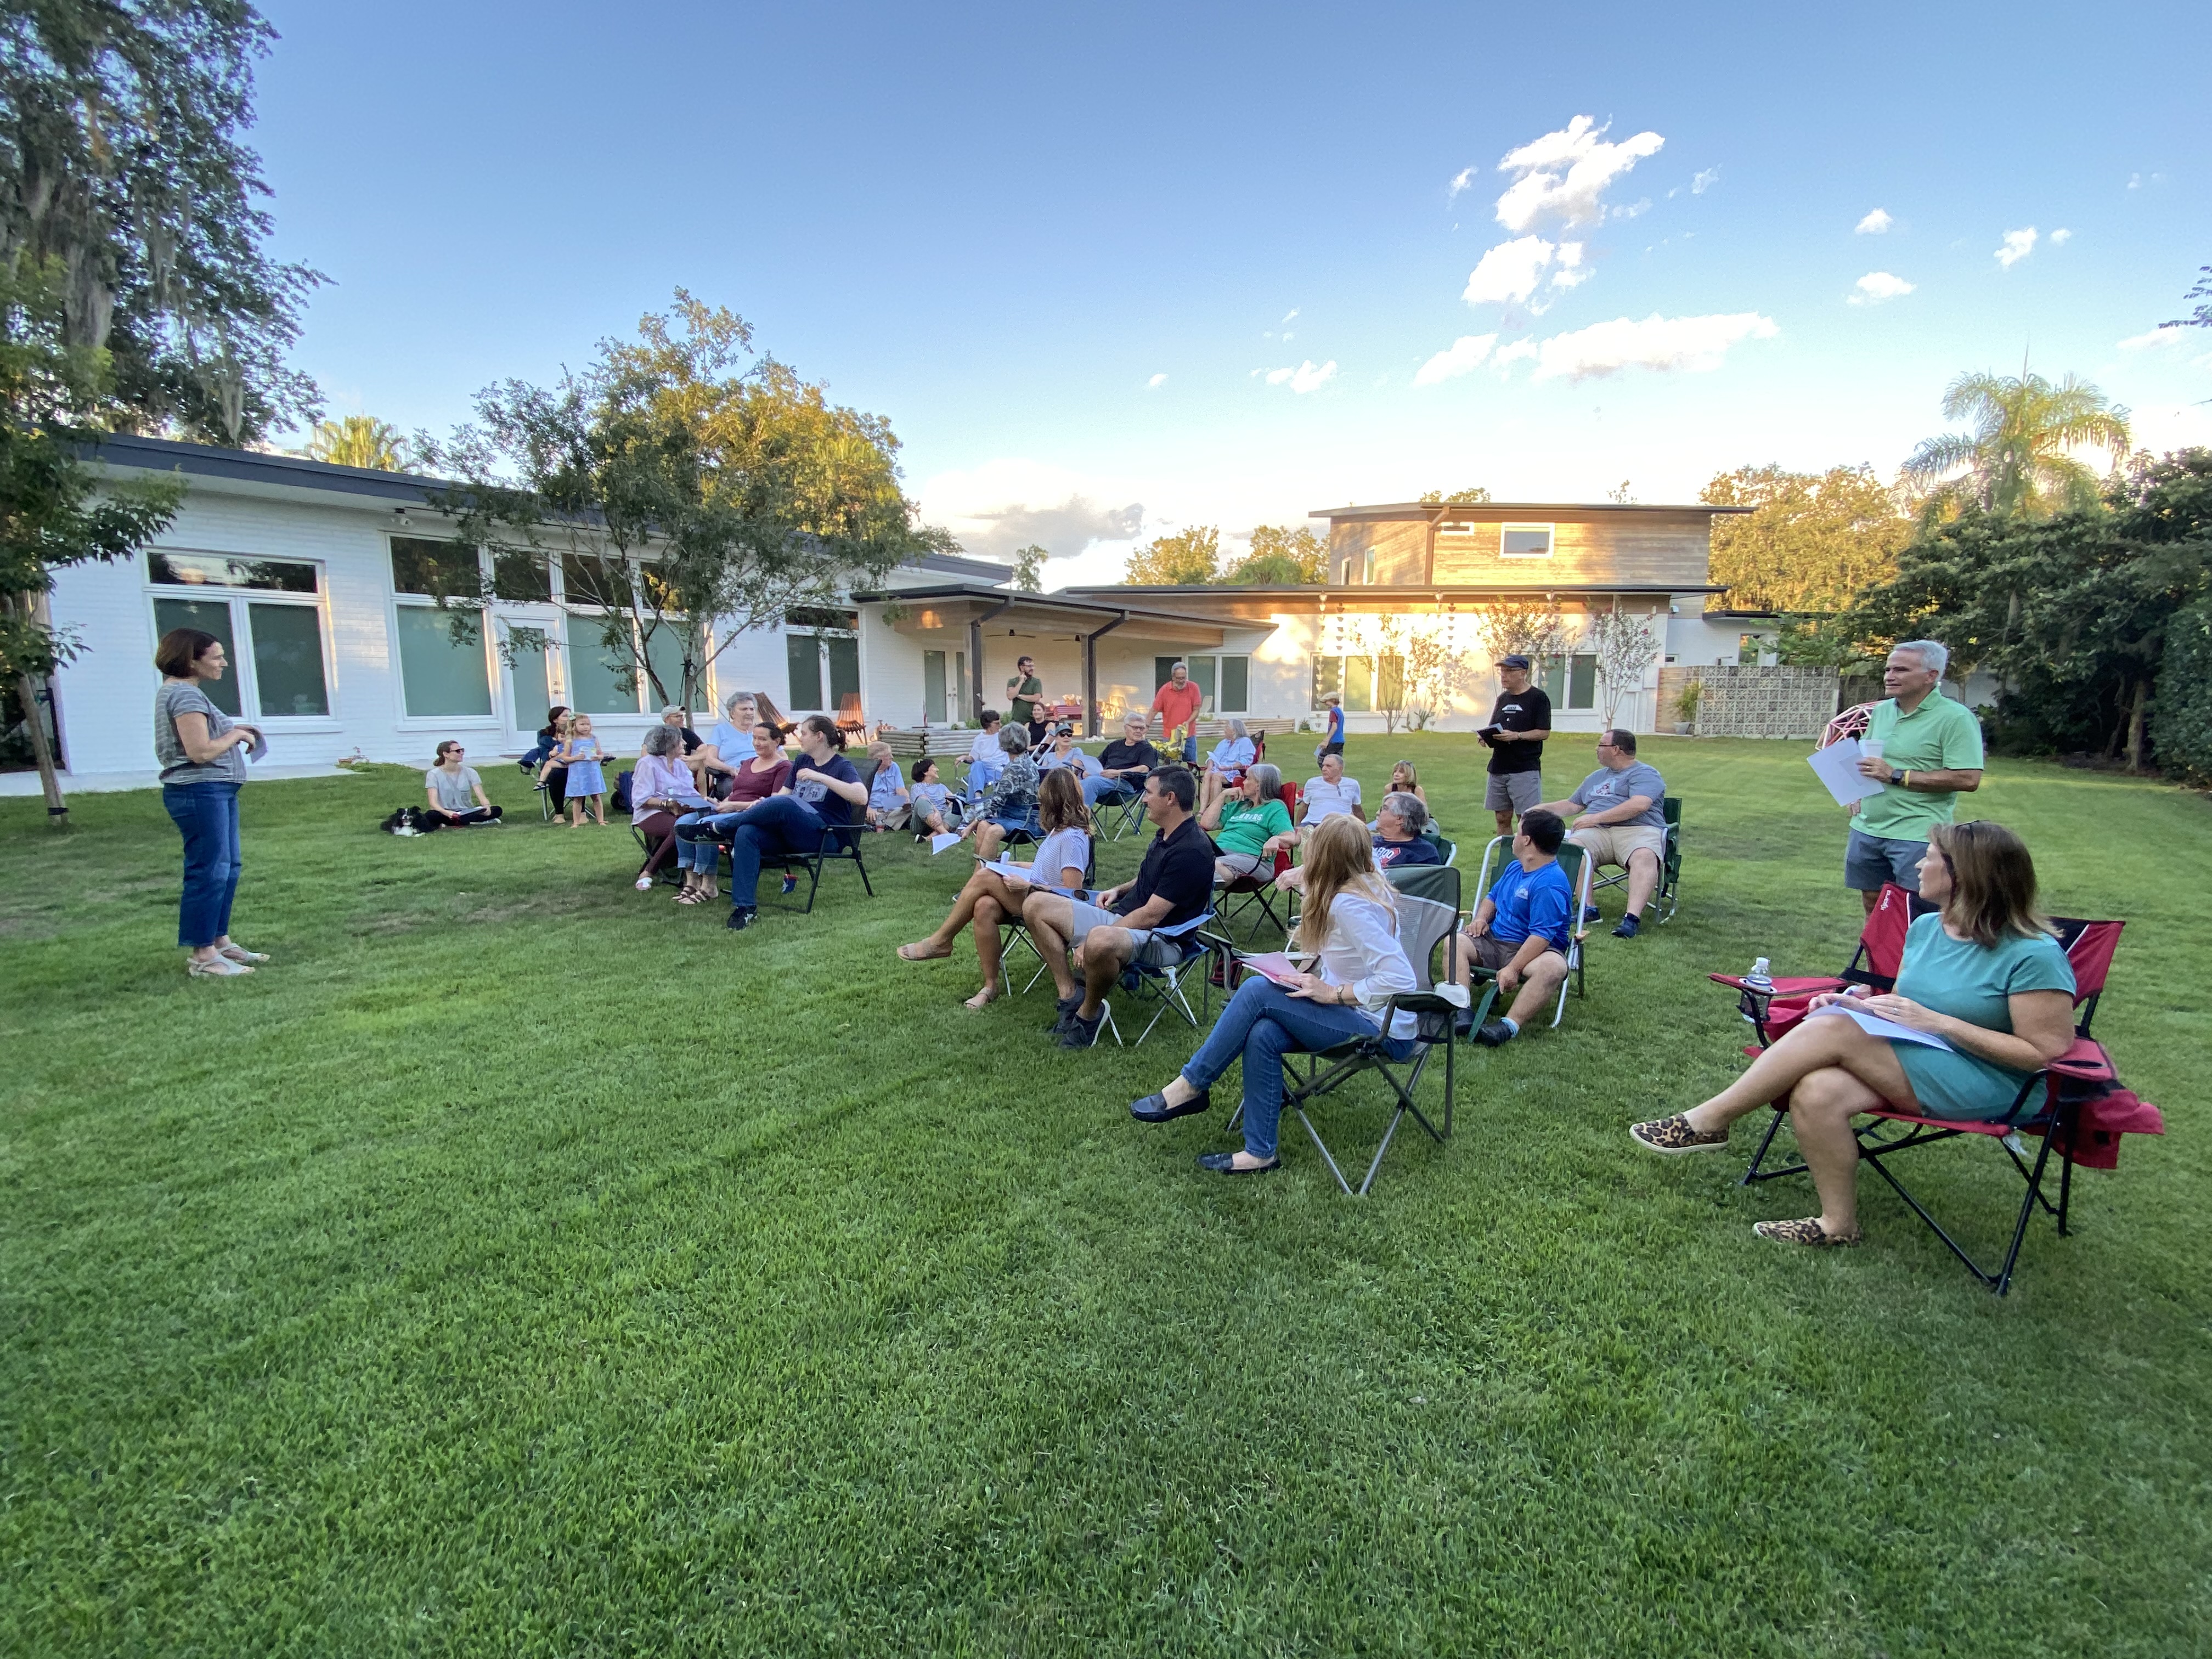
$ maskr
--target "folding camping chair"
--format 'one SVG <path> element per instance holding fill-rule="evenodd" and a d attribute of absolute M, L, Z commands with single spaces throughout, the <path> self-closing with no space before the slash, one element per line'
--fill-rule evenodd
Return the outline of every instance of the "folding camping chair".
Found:
<path fill-rule="evenodd" d="M 1999 1296 L 2007 1294 L 2030 1220 L 2038 1207 L 2054 1218 L 2059 1236 L 2068 1236 L 2072 1168 L 2090 1148 L 2082 1118 L 2085 1106 L 2121 1091 L 2109 1054 L 2090 1036 L 2090 1027 L 2124 922 L 2053 918 L 2053 925 L 2075 973 L 2075 1041 L 2064 1054 L 2025 1080 L 2007 1114 L 2000 1120 L 1969 1121 L 1931 1118 L 1883 1105 L 1855 1129 L 1862 1160 L 1870 1165 L 1979 1281 Z M 1909 1150 L 1971 1134 L 1997 1140 L 2027 1187 L 2006 1253 L 1995 1271 L 1983 1267 L 1888 1168 L 1888 1160 Z M 1761 1166 L 1788 1109 L 1786 1103 L 1774 1103 L 1772 1119 L 1740 1185 L 1806 1172 L 1803 1162 L 1769 1170 Z M 1804 1018 L 1813 991 L 1778 1008 L 1771 1004 L 1759 1024 L 1763 1046 Z M 2063 1162 L 2056 1205 L 2041 1190 L 2048 1163 L 2055 1150 Z M 1901 963 L 1901 932 L 1878 989 L 1889 989 Z M 2042 1137 L 2032 1164 L 2027 1159 L 2024 1133 Z M 1905 890 L 1885 887 L 1883 900 Z M 2126 1132 L 2160 1133 L 2162 1128 L 2132 1128 Z M 2156 1109 L 2137 1102 L 2156 1120 Z M 1864 933 L 1860 954 L 1869 954 Z M 1872 984 L 1872 975 L 1852 981 Z"/>
<path fill-rule="evenodd" d="M 1048 970 L 1048 966 L 1023 916 L 1018 912 L 1004 919 L 1000 953 L 1001 974 L 1011 980 L 1008 961 L 1017 945 L 1027 951 L 1037 962 L 1035 969 L 1021 988 L 1025 995 Z M 1083 879 L 1085 894 L 1096 891 L 1097 839 L 1094 832 L 1089 839 L 1089 855 Z"/>
<path fill-rule="evenodd" d="M 1170 1008 L 1194 1030 L 1200 1029 L 1201 1014 L 1191 1007 L 1183 983 L 1194 969 L 1200 974 L 1201 1007 L 1210 1007 L 1210 981 L 1206 969 L 1200 966 L 1218 950 L 1226 948 L 1225 942 L 1202 932 L 1214 915 L 1211 909 L 1173 928 L 1153 928 L 1154 936 L 1166 939 L 1177 947 L 1181 954 L 1159 967 L 1135 962 L 1123 969 L 1119 983 L 1128 1006 L 1139 1010 L 1148 1003 L 1154 1005 L 1151 1018 L 1133 1042 L 1124 1042 L 1109 1000 L 1102 1008 L 1106 1029 L 1111 1031 L 1118 1046 L 1139 1047 Z"/>
<path fill-rule="evenodd" d="M 1217 884 L 1214 898 L 1224 933 L 1233 933 L 1237 918 L 1255 908 L 1261 911 L 1269 923 L 1288 933 L 1288 926 L 1275 909 L 1273 882 L 1291 866 L 1291 857 L 1288 848 L 1278 850 L 1271 865 L 1261 866 L 1250 874 Z M 1279 796 L 1289 812 L 1293 826 L 1297 823 L 1299 799 L 1297 787 L 1286 778 L 1280 786 Z"/>
<path fill-rule="evenodd" d="M 828 864 L 849 862 L 860 875 L 867 895 L 873 897 L 872 887 L 862 857 L 861 846 L 868 832 L 866 822 L 828 826 L 815 852 L 763 854 L 761 868 L 787 872 L 804 872 L 808 880 L 807 896 L 803 907 L 779 902 L 775 908 L 811 915 L 823 871 Z"/>
<path fill-rule="evenodd" d="M 1665 840 L 1661 859 L 1660 879 L 1650 901 L 1650 919 L 1661 925 L 1673 918 L 1678 906 L 1677 891 L 1681 861 L 1680 847 L 1681 799 L 1669 794 L 1662 799 L 1662 809 L 1665 822 Z M 1626 884 L 1628 878 L 1626 869 L 1594 878 L 1591 891 Z"/>
<path fill-rule="evenodd" d="M 1110 811 L 1115 815 L 1111 838 L 1117 842 L 1131 831 L 1143 830 L 1148 823 L 1145 811 L 1142 787 L 1139 787 L 1125 799 L 1102 799 L 1098 804 L 1097 813 L 1102 814 Z"/>
<path fill-rule="evenodd" d="M 1562 842 L 1555 857 L 1569 879 L 1573 894 L 1568 945 L 1565 952 L 1568 971 L 1562 980 L 1552 1026 L 1555 1030 L 1562 1022 L 1569 988 L 1579 998 L 1586 997 L 1584 955 L 1589 927 L 1583 921 L 1590 903 L 1592 866 L 1583 848 L 1570 841 Z M 1511 836 L 1495 836 L 1486 844 L 1478 882 L 1476 904 L 1491 890 L 1492 866 L 1502 850 L 1510 858 Z M 1471 970 L 1474 980 L 1495 979 L 1492 971 L 1477 967 Z"/>
<path fill-rule="evenodd" d="M 1455 1085 L 1454 1021 L 1458 1011 L 1468 1005 L 1469 992 L 1455 983 L 1462 872 L 1449 866 L 1417 866 L 1384 872 L 1396 893 L 1400 936 L 1416 974 L 1416 991 L 1391 997 L 1384 1012 L 1383 1033 L 1339 1045 L 1318 1054 L 1284 1058 L 1285 1104 L 1296 1113 L 1342 1190 L 1348 1195 L 1367 1195 L 1402 1120 L 1409 1114 L 1441 1146 L 1453 1131 Z M 1354 1189 L 1313 1122 L 1312 1107 L 1364 1072 L 1379 1073 L 1392 1090 L 1396 1103 L 1363 1181 Z M 1444 1083 L 1441 1130 L 1417 1103 L 1414 1093 L 1437 1048 L 1443 1049 Z M 1399 1012 L 1416 1018 L 1415 1050 L 1406 1060 L 1392 1060 L 1384 1048 L 1385 1034 Z M 1479 1023 L 1486 1017 L 1498 993 L 1494 982 L 1486 987 L 1474 1018 Z M 1440 946 L 1444 955 L 1441 978 L 1433 971 Z M 1230 1120 L 1232 1130 L 1241 1116 L 1241 1108 Z"/>
<path fill-rule="evenodd" d="M 1888 883 L 1881 890 L 1874 910 L 1869 914 L 1850 962 L 1838 976 L 1776 977 L 1767 988 L 1752 988 L 1741 975 L 1709 974 L 1710 980 L 1739 990 L 1739 1010 L 1757 1031 L 1761 1047 L 1768 1046 L 1804 1017 L 1811 997 L 1860 984 L 1880 994 L 1892 990 L 1899 967 L 1909 922 L 1935 908 L 1912 890 Z"/>

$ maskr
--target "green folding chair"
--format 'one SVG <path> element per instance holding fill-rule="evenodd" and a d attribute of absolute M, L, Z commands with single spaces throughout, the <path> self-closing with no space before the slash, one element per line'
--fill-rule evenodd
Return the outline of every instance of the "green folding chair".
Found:
<path fill-rule="evenodd" d="M 1662 799 L 1662 809 L 1665 822 L 1665 842 L 1661 861 L 1661 879 L 1650 902 L 1648 919 L 1661 924 L 1672 919 L 1678 906 L 1677 892 L 1681 863 L 1680 839 L 1681 803 L 1680 797 L 1668 795 Z M 1596 878 L 1591 884 L 1593 890 L 1626 884 L 1627 877 L 1626 870 Z"/>

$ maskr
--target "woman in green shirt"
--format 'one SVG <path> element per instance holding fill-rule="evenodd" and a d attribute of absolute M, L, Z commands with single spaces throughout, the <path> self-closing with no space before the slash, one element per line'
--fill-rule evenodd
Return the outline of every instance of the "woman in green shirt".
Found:
<path fill-rule="evenodd" d="M 1289 811 L 1280 799 L 1281 774 L 1274 765 L 1262 763 L 1249 767 L 1238 788 L 1220 796 L 1200 816 L 1200 826 L 1212 838 L 1217 849 L 1216 879 L 1224 883 L 1253 874 L 1265 863 L 1271 864 L 1278 849 L 1295 842 L 1295 832 Z"/>
<path fill-rule="evenodd" d="M 2035 873 L 2026 846 L 2002 825 L 1983 821 L 1933 826 L 1918 871 L 1921 896 L 1939 908 L 1911 924 L 1894 990 L 1887 995 L 1838 994 L 1814 997 L 1808 1017 L 1758 1057 L 1733 1086 L 1686 1113 L 1632 1126 L 1632 1137 L 1646 1150 L 1673 1154 L 1721 1149 L 1735 1119 L 1771 1103 L 1787 1101 L 1796 1138 L 1822 1201 L 1819 1217 L 1755 1224 L 1761 1237 L 1814 1246 L 1857 1243 L 1855 1182 L 1858 1149 L 1850 1119 L 1881 1106 L 1932 1118 L 1988 1121 L 2006 1119 L 2030 1076 L 2066 1051 L 2074 1041 L 2074 973 L 2037 908 Z M 1848 1008 L 1942 1039 L 1935 1045 L 1877 1035 L 1842 1014 Z"/>

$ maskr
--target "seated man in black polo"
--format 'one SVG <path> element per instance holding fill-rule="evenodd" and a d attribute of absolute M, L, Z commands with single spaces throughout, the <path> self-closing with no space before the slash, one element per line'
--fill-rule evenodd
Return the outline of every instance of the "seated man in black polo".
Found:
<path fill-rule="evenodd" d="M 1148 721 L 1144 714 L 1132 714 L 1123 721 L 1123 736 L 1107 744 L 1098 757 L 1099 771 L 1082 780 L 1085 805 L 1095 809 L 1103 803 L 1118 803 L 1136 798 L 1146 776 L 1162 763 L 1163 757 L 1146 738 Z"/>
<path fill-rule="evenodd" d="M 1105 994 L 1133 961 L 1164 968 L 1181 958 L 1182 941 L 1157 931 L 1187 924 L 1205 913 L 1211 901 L 1215 870 L 1215 849 L 1192 812 L 1198 785 L 1191 772 L 1179 765 L 1156 769 L 1146 776 L 1142 794 L 1146 816 L 1158 828 L 1134 881 L 1085 899 L 1033 890 L 1023 908 L 1024 918 L 1055 981 L 1059 1016 L 1051 1030 L 1066 1048 L 1094 1046 L 1105 1017 Z M 1071 946 L 1076 951 L 1073 967 L 1067 961 Z"/>

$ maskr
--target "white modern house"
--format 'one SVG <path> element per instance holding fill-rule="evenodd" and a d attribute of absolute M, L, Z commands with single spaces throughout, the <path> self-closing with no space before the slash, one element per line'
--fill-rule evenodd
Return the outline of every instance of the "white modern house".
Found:
<path fill-rule="evenodd" d="M 1331 691 L 1342 697 L 1354 729 L 1379 729 L 1402 709 L 1423 656 L 1407 643 L 1420 635 L 1452 671 L 1425 681 L 1434 725 L 1462 731 L 1481 722 L 1494 691 L 1480 622 L 1494 605 L 1540 606 L 1559 617 L 1565 645 L 1546 669 L 1561 729 L 1595 729 L 1602 715 L 1596 657 L 1582 641 L 1600 611 L 1630 611 L 1652 634 L 1651 664 L 1620 703 L 1620 724 L 1652 730 L 1662 665 L 1758 660 L 1772 619 L 1705 611 L 1711 507 L 1402 503 L 1328 509 L 1330 579 L 1318 587 L 1085 587 L 1040 595 L 1011 590 L 1006 565 L 968 556 L 927 556 L 833 606 L 787 612 L 781 626 L 738 635 L 713 659 L 709 706 L 736 688 L 767 691 L 789 714 L 823 712 L 908 728 L 971 722 L 981 707 L 1001 708 L 1018 656 L 1034 656 L 1050 696 L 1081 704 L 1095 727 L 1146 705 L 1175 661 L 1187 660 L 1216 715 L 1310 719 Z M 74 778 L 151 774 L 155 641 L 170 627 L 196 626 L 224 640 L 234 670 L 212 695 L 268 732 L 271 764 L 318 765 L 349 755 L 425 765 L 441 738 L 460 738 L 476 755 L 523 752 L 555 702 L 591 713 L 611 751 L 632 751 L 659 708 L 602 642 L 605 613 L 591 604 L 587 556 L 494 559 L 464 547 L 428 501 L 442 481 L 154 439 L 114 437 L 100 459 L 115 475 L 179 473 L 188 490 L 176 521 L 137 559 L 58 572 L 52 612 L 82 647 L 53 685 L 55 726 L 64 769 Z M 472 587 L 479 568 L 495 592 L 473 640 L 459 643 L 432 591 Z"/>

